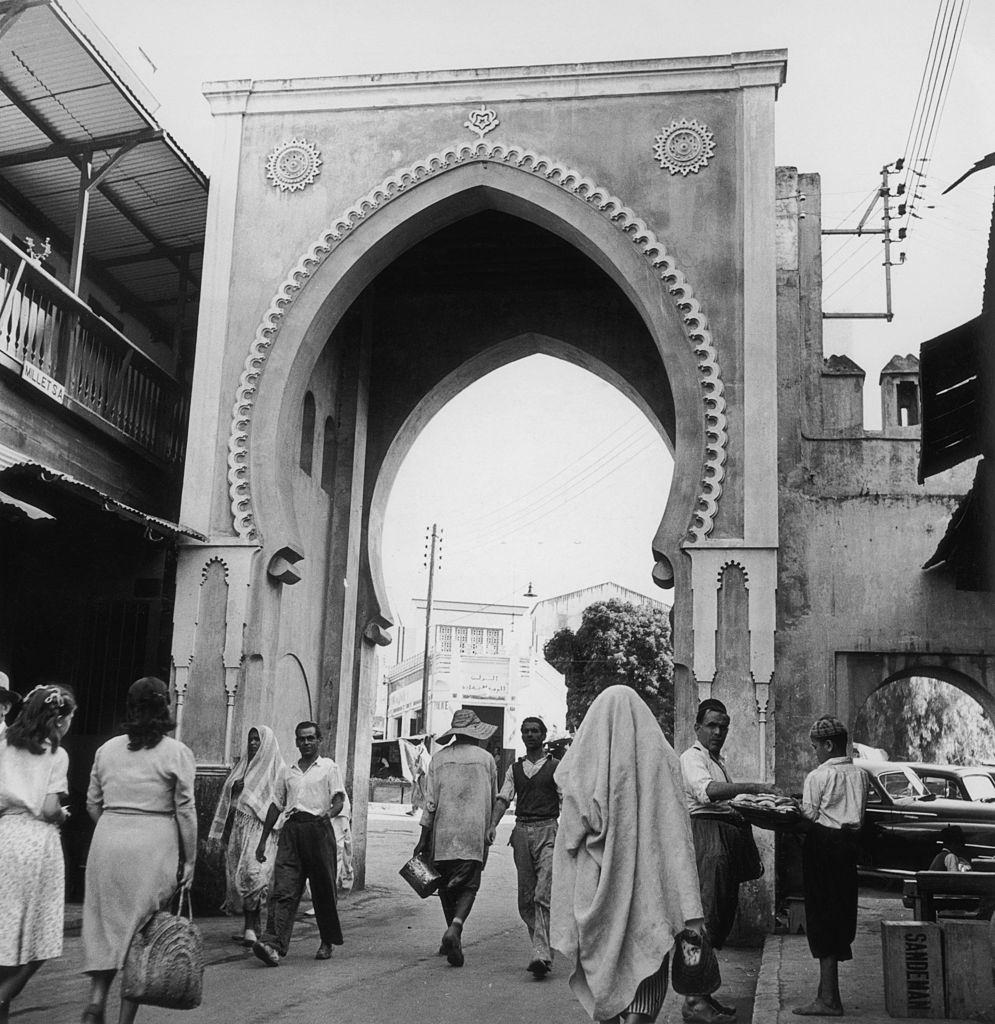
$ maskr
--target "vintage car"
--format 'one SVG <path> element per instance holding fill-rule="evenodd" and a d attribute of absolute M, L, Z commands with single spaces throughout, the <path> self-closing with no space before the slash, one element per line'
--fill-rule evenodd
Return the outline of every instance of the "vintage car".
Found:
<path fill-rule="evenodd" d="M 995 804 L 961 799 L 948 799 L 935 796 L 906 763 L 855 759 L 855 763 L 869 775 L 870 787 L 864 825 L 861 831 L 859 865 L 862 873 L 884 875 L 906 875 L 926 869 L 941 847 L 939 832 L 948 825 L 958 825 L 963 832 L 970 857 L 977 870 L 995 869 Z"/>
<path fill-rule="evenodd" d="M 929 792 L 939 798 L 988 802 L 995 802 L 995 783 L 988 768 L 981 766 L 962 766 L 915 763 L 908 764 L 924 784 Z"/>

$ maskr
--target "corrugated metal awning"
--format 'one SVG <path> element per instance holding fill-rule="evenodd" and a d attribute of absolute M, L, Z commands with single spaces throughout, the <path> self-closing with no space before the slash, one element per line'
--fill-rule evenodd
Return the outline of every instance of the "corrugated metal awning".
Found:
<path fill-rule="evenodd" d="M 179 300 L 181 271 L 195 287 L 199 281 L 206 220 L 208 183 L 205 176 L 152 116 L 156 102 L 74 0 L 0 0 L 0 198 L 25 218 L 51 231 L 53 243 L 64 249 L 73 240 L 82 160 L 89 159 L 95 172 L 109 163 L 108 171 L 91 190 L 85 252 L 94 267 L 147 307 L 169 306 Z"/>
<path fill-rule="evenodd" d="M 183 536 L 202 541 L 208 540 L 204 535 L 192 529 L 135 508 L 70 475 L 54 469 L 0 444 L 0 481 L 5 492 L 16 490 L 15 483 L 20 475 L 70 492 L 91 504 L 99 506 L 104 510 L 145 526 L 147 530 L 169 537 Z M 23 501 L 22 495 L 10 495 Z"/>
<path fill-rule="evenodd" d="M 920 484 L 928 477 L 944 471 L 980 453 L 979 410 L 979 355 L 984 336 L 984 316 L 979 317 L 922 344 L 920 350 L 921 443 L 918 477 Z"/>
<path fill-rule="evenodd" d="M 960 502 L 950 519 L 944 535 L 933 554 L 923 566 L 924 571 L 947 565 L 953 569 L 957 590 L 990 591 L 992 586 L 993 520 L 987 496 L 990 486 L 985 459 L 980 459 L 972 488 Z"/>

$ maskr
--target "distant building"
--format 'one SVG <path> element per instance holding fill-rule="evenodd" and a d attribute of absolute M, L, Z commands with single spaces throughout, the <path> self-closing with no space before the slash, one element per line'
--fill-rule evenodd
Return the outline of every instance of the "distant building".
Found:
<path fill-rule="evenodd" d="M 387 704 L 386 738 L 443 732 L 450 724 L 453 711 L 463 707 L 472 708 L 482 720 L 498 727 L 492 747 L 506 752 L 507 759 L 521 746 L 519 732 L 521 719 L 532 714 L 544 718 L 551 737 L 565 733 L 565 681 L 530 644 L 529 606 L 438 601 L 433 603 L 428 664 L 430 705 L 426 722 L 422 710 L 424 643 L 386 672 Z M 398 649 L 403 656 L 415 644 L 414 637 L 424 635 L 423 627 L 401 628 Z M 425 615 L 425 600 L 414 601 L 416 614 Z"/>
<path fill-rule="evenodd" d="M 537 603 L 533 608 L 531 617 L 532 635 L 531 646 L 538 654 L 542 654 L 545 643 L 559 630 L 566 628 L 576 631 L 580 626 L 584 610 L 594 603 L 614 600 L 669 613 L 670 605 L 611 582 L 606 582 L 546 599 Z"/>

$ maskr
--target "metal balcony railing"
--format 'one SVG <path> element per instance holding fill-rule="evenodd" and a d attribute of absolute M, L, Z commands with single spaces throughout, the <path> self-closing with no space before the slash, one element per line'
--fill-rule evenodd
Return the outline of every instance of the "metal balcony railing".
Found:
<path fill-rule="evenodd" d="M 19 250 L 10 240 L 0 234 L 0 356 L 18 365 L 21 375 L 45 386 L 50 396 L 71 409 L 81 409 L 119 431 L 165 463 L 179 463 L 183 460 L 189 405 L 188 389 L 141 351 L 125 335 L 95 313 L 81 299 Z M 50 380 L 65 389 L 52 388 Z"/>

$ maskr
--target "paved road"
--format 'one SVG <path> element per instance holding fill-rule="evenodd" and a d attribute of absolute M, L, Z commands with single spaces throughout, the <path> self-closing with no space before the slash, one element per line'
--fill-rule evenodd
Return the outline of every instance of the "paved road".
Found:
<path fill-rule="evenodd" d="M 138 1020 L 154 1024 L 169 1021 L 187 1024 L 346 1024 L 377 1024 L 408 1020 L 423 1024 L 490 1024 L 525 1021 L 547 1024 L 581 1024 L 589 1019 L 571 995 L 561 963 L 540 983 L 525 971 L 529 951 L 525 930 L 516 913 L 514 865 L 507 843 L 511 822 L 505 819 L 486 871 L 482 890 L 464 933 L 465 967 L 456 970 L 435 954 L 444 924 L 437 899 L 419 901 L 395 872 L 411 853 L 417 829 L 412 818 L 385 814 L 370 820 L 368 889 L 343 899 L 339 907 L 346 942 L 327 963 L 312 960 L 319 941 L 312 918 L 299 920 L 289 956 L 275 969 L 266 967 L 230 942 L 233 921 L 219 918 L 202 920 L 208 959 L 203 1006 L 188 1012 L 142 1008 Z M 14 1009 L 12 1021 L 49 1024 L 78 1021 L 85 999 L 85 982 L 78 974 L 81 954 L 79 938 L 68 938 L 63 958 L 38 974 Z M 723 954 L 724 992 L 738 1003 L 742 1023 L 749 1021 L 760 951 L 731 951 Z M 660 1022 L 680 1022 L 679 1001 L 671 992 Z"/>

